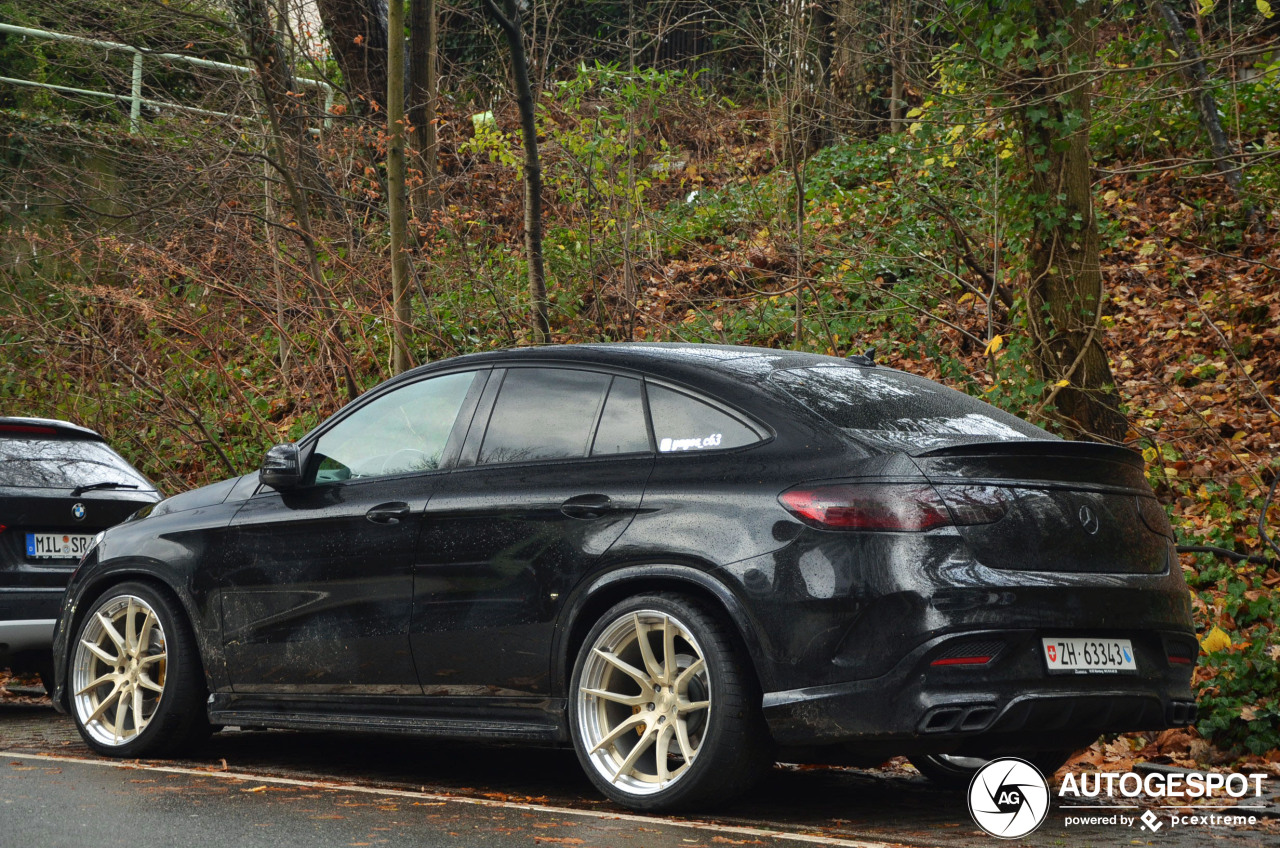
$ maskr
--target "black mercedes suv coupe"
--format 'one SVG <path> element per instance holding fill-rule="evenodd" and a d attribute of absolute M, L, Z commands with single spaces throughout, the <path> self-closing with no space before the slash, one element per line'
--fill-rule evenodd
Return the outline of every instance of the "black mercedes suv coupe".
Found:
<path fill-rule="evenodd" d="M 62 595 L 72 572 L 96 534 L 117 523 L 136 510 L 161 500 L 156 488 L 92 430 L 64 421 L 33 418 L 0 417 L 0 668 L 7 667 L 18 673 L 40 673 L 52 693 L 52 639 Z"/>
<path fill-rule="evenodd" d="M 463 356 L 415 369 L 371 390 L 296 443 L 270 449 L 260 471 L 170 498 L 105 533 L 88 553 L 65 595 L 56 639 L 58 700 L 93 750 L 126 757 L 180 752 L 223 725 L 411 733 L 490 742 L 572 746 L 594 785 L 617 802 L 636 809 L 686 808 L 722 801 L 744 791 L 772 761 L 872 763 L 903 753 L 936 779 L 963 779 L 988 757 L 1017 753 L 1050 770 L 1102 732 L 1184 726 L 1196 717 L 1190 683 L 1197 650 L 1188 597 L 1165 514 L 1144 478 L 1141 457 L 1121 447 L 1066 441 L 960 392 L 872 362 L 766 349 L 685 344 L 616 344 L 533 348 Z"/>

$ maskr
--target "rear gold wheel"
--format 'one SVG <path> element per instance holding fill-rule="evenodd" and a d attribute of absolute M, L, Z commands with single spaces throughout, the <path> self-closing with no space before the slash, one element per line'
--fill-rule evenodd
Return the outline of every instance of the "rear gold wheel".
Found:
<path fill-rule="evenodd" d="M 576 751 L 589 777 L 604 794 L 627 807 L 644 810 L 668 810 L 726 800 L 744 791 L 764 772 L 768 742 L 753 676 L 744 664 L 728 629 L 720 620 L 687 597 L 663 593 L 637 597 L 618 604 L 601 617 L 581 647 L 573 676 L 570 720 Z"/>

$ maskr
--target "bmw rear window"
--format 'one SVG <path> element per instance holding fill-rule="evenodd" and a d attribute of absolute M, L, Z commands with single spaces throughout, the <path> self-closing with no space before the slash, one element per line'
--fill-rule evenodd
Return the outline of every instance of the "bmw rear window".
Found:
<path fill-rule="evenodd" d="M 0 438 L 0 486 L 27 488 L 66 488 L 110 482 L 126 484 L 148 491 L 154 490 L 154 486 L 105 443 L 87 440 Z"/>
<path fill-rule="evenodd" d="M 911 452 L 919 452 L 956 445 L 983 442 L 1058 438 L 1048 432 L 984 402 L 924 378 L 889 369 L 846 365 L 827 365 L 776 371 L 770 379 L 800 404 L 832 424 L 873 445 Z"/>

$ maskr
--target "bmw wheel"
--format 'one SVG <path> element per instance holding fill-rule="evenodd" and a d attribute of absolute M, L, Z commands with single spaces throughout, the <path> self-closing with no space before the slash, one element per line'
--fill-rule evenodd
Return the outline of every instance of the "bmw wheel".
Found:
<path fill-rule="evenodd" d="M 570 723 L 577 755 L 592 782 L 612 800 L 636 810 L 666 810 L 725 801 L 749 788 L 767 767 L 767 733 L 760 715 L 758 693 L 726 626 L 684 596 L 664 593 L 630 598 L 609 610 L 589 633 L 578 655 L 571 687 Z"/>
<path fill-rule="evenodd" d="M 72 712 L 79 732 L 87 744 L 99 753 L 124 757 L 176 753 L 191 746 L 210 733 L 203 703 L 205 684 L 193 638 L 176 604 L 147 584 L 127 583 L 112 588 L 98 598 L 80 624 L 70 658 L 68 679 Z"/>

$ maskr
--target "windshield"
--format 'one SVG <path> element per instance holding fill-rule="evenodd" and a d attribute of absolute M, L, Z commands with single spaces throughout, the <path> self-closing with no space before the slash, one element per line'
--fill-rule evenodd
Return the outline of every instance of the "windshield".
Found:
<path fill-rule="evenodd" d="M 85 440 L 33 439 L 0 438 L 0 486 L 31 488 L 72 488 L 100 483 L 118 483 L 136 487 L 140 490 L 154 490 L 154 486 L 125 460 L 103 442 Z"/>
<path fill-rule="evenodd" d="M 982 442 L 1058 438 L 1053 435 L 991 405 L 927 379 L 889 369 L 844 365 L 825 365 L 775 372 L 770 379 L 806 408 L 862 440 L 884 447 L 915 453 L 955 445 Z"/>

